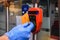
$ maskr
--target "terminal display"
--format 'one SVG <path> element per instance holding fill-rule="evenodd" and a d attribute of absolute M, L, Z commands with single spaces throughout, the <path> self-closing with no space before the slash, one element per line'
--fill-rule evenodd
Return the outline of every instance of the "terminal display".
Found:
<path fill-rule="evenodd" d="M 30 11 L 27 13 L 32 14 L 38 14 L 38 11 Z"/>

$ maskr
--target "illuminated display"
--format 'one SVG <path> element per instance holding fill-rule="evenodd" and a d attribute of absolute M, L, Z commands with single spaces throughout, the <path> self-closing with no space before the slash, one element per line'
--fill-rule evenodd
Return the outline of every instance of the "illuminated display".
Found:
<path fill-rule="evenodd" d="M 32 14 L 38 14 L 38 11 L 30 11 L 27 13 Z"/>

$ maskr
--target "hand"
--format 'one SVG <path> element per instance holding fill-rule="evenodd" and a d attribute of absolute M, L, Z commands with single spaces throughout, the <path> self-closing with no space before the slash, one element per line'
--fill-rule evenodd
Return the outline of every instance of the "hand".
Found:
<path fill-rule="evenodd" d="M 27 23 L 20 25 L 19 25 L 15 27 L 10 31 L 4 34 L 7 35 L 10 40 L 12 40 L 10 39 L 14 40 L 20 37 L 21 38 L 23 38 L 20 40 L 23 40 L 25 38 L 29 38 L 30 36 L 31 30 L 32 30 L 34 26 L 32 22 L 28 23 Z"/>

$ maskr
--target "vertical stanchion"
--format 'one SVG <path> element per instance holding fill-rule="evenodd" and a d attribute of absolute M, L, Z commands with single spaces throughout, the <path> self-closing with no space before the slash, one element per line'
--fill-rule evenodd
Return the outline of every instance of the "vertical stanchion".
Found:
<path fill-rule="evenodd" d="M 8 11 L 8 7 L 6 7 L 7 9 L 6 20 L 6 31 L 8 31 L 9 23 L 9 18 Z"/>
<path fill-rule="evenodd" d="M 4 6 L 6 10 L 6 32 L 8 31 L 9 23 L 9 19 L 8 21 L 9 15 L 8 17 L 9 11 L 8 12 L 9 6 L 9 2 L 11 1 L 5 0 L 3 3 Z"/>
<path fill-rule="evenodd" d="M 33 6 L 33 7 L 37 8 L 39 3 L 39 0 L 32 0 Z M 33 34 L 32 37 L 33 35 L 33 40 L 37 40 L 37 34 Z"/>

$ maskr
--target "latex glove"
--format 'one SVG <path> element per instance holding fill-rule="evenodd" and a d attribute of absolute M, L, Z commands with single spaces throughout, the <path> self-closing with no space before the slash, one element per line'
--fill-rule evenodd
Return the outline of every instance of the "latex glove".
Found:
<path fill-rule="evenodd" d="M 28 23 L 27 23 L 20 25 L 19 25 L 15 27 L 10 31 L 4 34 L 8 36 L 9 40 L 14 40 L 20 37 L 21 39 L 19 40 L 24 40 L 24 38 L 27 39 L 30 37 L 31 30 L 32 30 L 34 26 L 32 22 Z"/>
<path fill-rule="evenodd" d="M 29 40 L 29 38 L 20 37 L 16 39 L 14 40 Z"/>

